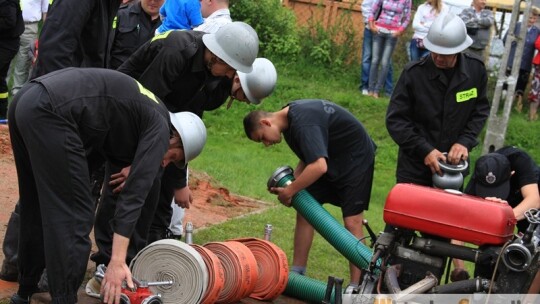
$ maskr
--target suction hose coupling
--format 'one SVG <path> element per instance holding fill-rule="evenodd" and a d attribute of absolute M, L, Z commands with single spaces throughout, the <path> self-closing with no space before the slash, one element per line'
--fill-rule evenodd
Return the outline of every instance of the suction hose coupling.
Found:
<path fill-rule="evenodd" d="M 528 269 L 532 262 L 532 255 L 530 251 L 527 247 L 520 243 L 514 242 L 506 247 L 503 253 L 502 260 L 505 265 L 511 270 L 517 272 L 522 272 Z"/>
<path fill-rule="evenodd" d="M 274 172 L 268 180 L 267 185 L 268 189 L 272 188 L 273 187 L 283 187 L 284 185 L 288 185 L 292 183 L 293 177 L 293 169 L 289 166 L 282 166 L 275 170 Z"/>

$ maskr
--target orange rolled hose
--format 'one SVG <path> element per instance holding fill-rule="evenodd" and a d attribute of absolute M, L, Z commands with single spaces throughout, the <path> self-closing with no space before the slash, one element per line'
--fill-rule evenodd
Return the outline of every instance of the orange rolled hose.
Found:
<path fill-rule="evenodd" d="M 281 295 L 287 286 L 289 269 L 287 257 L 283 250 L 271 242 L 262 239 L 254 238 L 244 238 L 232 240 L 240 242 L 247 246 L 254 255 L 257 262 L 259 275 L 253 292 L 248 296 L 255 299 L 266 301 L 274 299 Z"/>
<path fill-rule="evenodd" d="M 202 246 L 194 244 L 190 244 L 196 251 L 200 253 L 207 267 L 209 280 L 208 281 L 208 286 L 205 294 L 202 299 L 200 303 L 203 304 L 210 304 L 215 303 L 218 299 L 220 293 L 224 286 L 225 282 L 224 270 L 222 265 L 219 259 L 213 252 L 206 248 Z"/>
<path fill-rule="evenodd" d="M 253 291 L 256 285 L 258 277 L 258 268 L 256 259 L 250 249 L 242 243 L 235 241 L 227 241 L 223 242 L 209 242 L 203 246 L 213 252 L 219 259 L 224 269 L 225 283 L 223 288 L 220 293 L 216 303 L 234 303 L 239 301 L 244 298 L 248 297 Z"/>

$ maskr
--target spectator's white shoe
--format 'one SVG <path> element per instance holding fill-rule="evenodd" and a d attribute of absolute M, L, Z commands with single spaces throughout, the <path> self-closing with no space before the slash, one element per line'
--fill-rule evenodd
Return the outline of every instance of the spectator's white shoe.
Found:
<path fill-rule="evenodd" d="M 363 89 L 362 91 L 362 95 L 369 95 L 369 93 L 367 89 Z"/>

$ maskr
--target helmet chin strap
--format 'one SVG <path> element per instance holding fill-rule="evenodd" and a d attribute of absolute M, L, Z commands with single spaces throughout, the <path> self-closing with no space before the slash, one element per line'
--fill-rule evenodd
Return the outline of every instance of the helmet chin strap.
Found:
<path fill-rule="evenodd" d="M 229 97 L 229 98 L 226 108 L 228 110 L 230 108 L 232 104 L 235 99 L 232 95 Z"/>
<path fill-rule="evenodd" d="M 226 107 L 227 111 L 230 108 L 233 102 L 236 98 L 236 96 L 238 92 L 241 88 L 242 87 L 238 87 L 234 92 L 233 91 L 229 98 L 228 103 Z"/>
<path fill-rule="evenodd" d="M 211 72 L 213 66 L 218 60 L 217 61 L 217 57 L 216 55 L 212 53 L 212 55 L 210 59 L 206 65 L 208 70 Z"/>

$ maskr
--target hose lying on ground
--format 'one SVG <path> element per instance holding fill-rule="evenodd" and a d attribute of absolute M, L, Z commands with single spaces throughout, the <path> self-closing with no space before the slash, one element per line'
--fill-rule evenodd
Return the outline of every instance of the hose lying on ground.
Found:
<path fill-rule="evenodd" d="M 150 287 L 153 293 L 162 295 L 163 304 L 176 304 L 180 303 L 193 304 L 200 303 L 206 291 L 208 284 L 208 271 L 204 261 L 200 254 L 188 244 L 176 240 L 164 239 L 155 242 L 149 245 L 139 252 L 130 264 L 130 268 L 134 277 L 140 280 L 153 281 L 173 281 L 173 285 L 156 286 Z"/>

